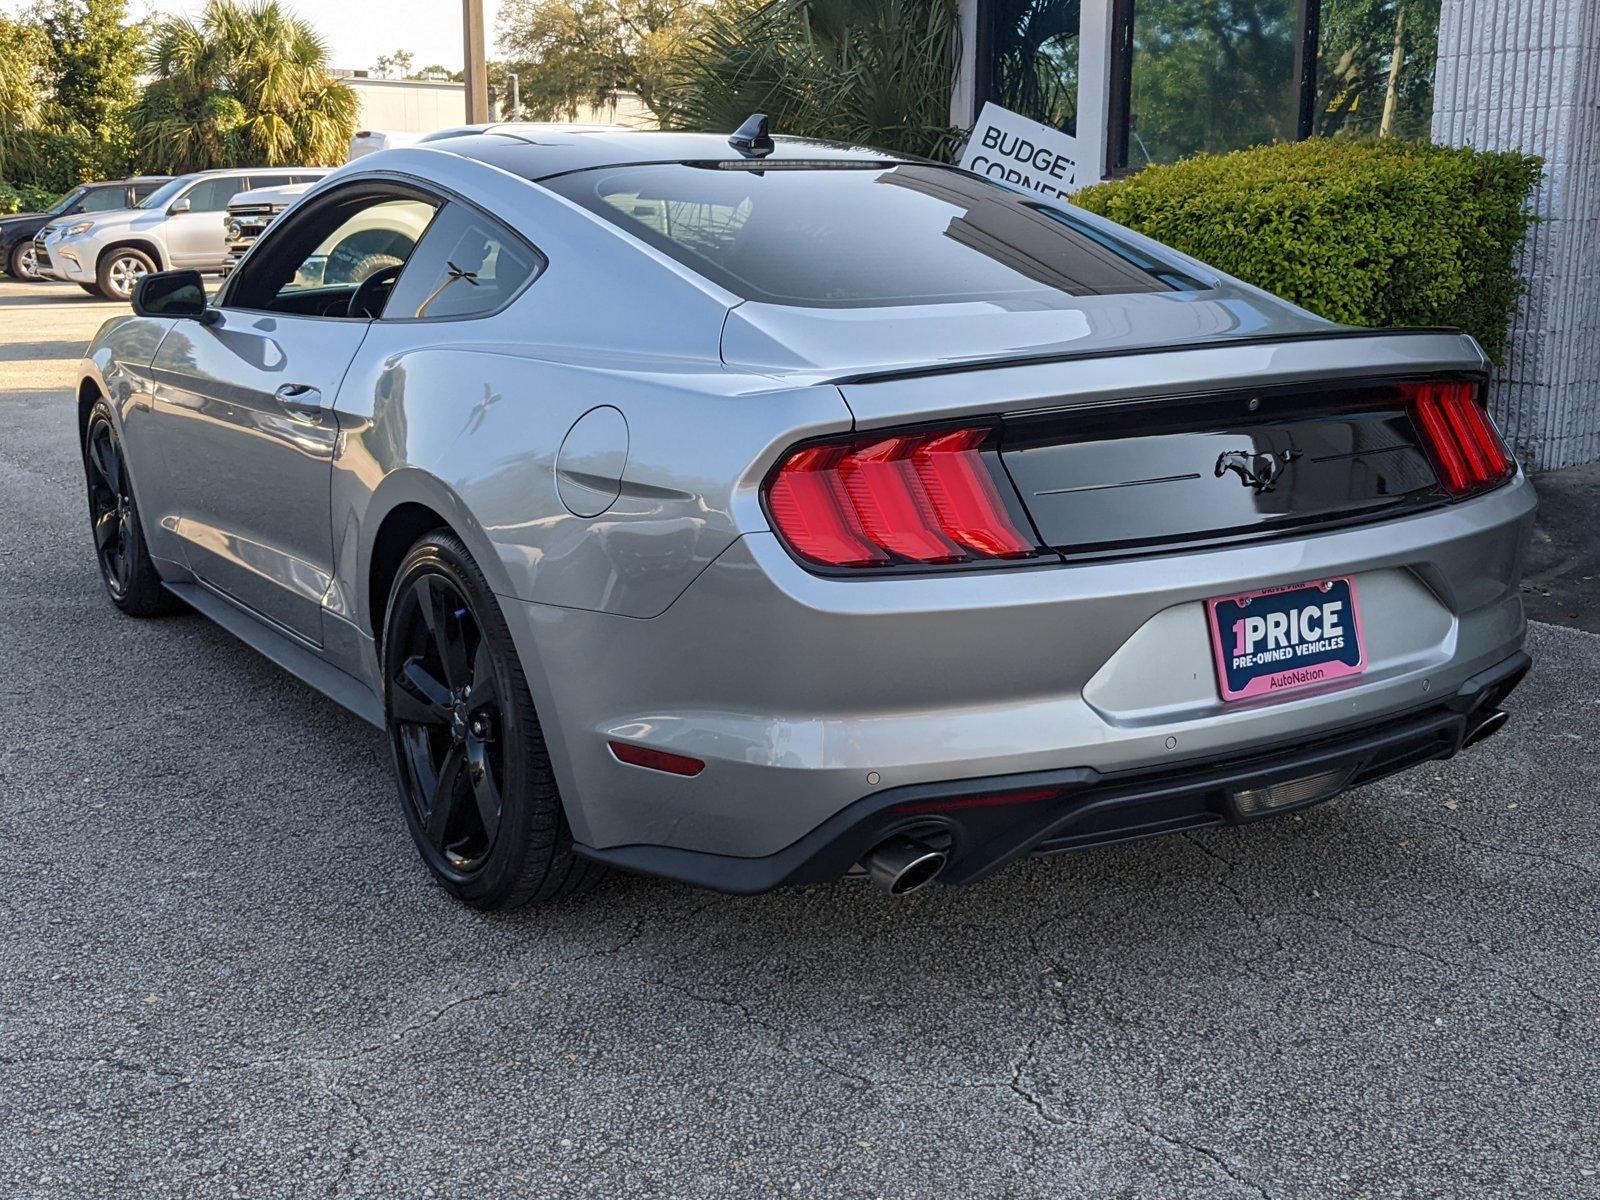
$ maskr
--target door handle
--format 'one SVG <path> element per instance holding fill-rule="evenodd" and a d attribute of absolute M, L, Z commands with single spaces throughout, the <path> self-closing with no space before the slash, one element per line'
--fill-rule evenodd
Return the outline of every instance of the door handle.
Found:
<path fill-rule="evenodd" d="M 313 386 L 293 383 L 280 386 L 274 393 L 274 399 L 291 418 L 305 424 L 320 425 L 324 423 L 325 411 L 320 390 Z"/>

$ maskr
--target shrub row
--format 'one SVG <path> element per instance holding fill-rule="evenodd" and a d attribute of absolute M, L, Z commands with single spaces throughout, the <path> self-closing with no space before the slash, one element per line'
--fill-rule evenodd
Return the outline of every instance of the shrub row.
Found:
<path fill-rule="evenodd" d="M 1527 202 L 1542 173 L 1542 160 L 1528 155 L 1441 147 L 1394 140 L 1315 139 L 1218 155 L 1200 155 L 1087 189 L 1073 196 L 1074 202 L 1334 321 L 1363 326 L 1454 326 L 1473 334 L 1496 363 L 1505 355 L 1509 322 L 1523 284 L 1516 270 L 1518 249 L 1531 222 Z"/>

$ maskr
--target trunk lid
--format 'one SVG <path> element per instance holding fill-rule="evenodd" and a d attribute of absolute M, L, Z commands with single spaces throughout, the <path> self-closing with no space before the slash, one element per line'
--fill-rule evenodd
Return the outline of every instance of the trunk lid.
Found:
<path fill-rule="evenodd" d="M 1043 543 L 1068 558 L 1092 558 L 1191 547 L 1383 519 L 1447 502 L 1397 383 L 1406 379 L 1483 376 L 1488 364 L 1473 339 L 1452 331 L 1370 332 L 1332 329 L 1322 335 L 1280 336 L 1010 364 L 965 365 L 888 373 L 839 383 L 859 430 L 971 418 L 999 423 L 999 457 Z"/>
<path fill-rule="evenodd" d="M 1340 328 L 1254 289 L 1225 284 L 1203 291 L 1155 291 L 1056 297 L 1053 301 L 1010 307 L 991 301 L 859 308 L 814 308 L 752 302 L 741 303 L 730 311 L 723 335 L 722 356 L 730 366 L 769 372 L 798 372 L 848 376 L 956 366 L 1018 358 L 1116 352 L 1214 343 L 1220 340 L 1274 335 L 1291 336 L 1330 332 Z"/>

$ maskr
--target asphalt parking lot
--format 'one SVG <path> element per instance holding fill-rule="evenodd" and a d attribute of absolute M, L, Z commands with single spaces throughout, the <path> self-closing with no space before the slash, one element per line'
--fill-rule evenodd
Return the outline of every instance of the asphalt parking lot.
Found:
<path fill-rule="evenodd" d="M 1535 625 L 1535 665 L 1504 735 L 1451 763 L 1427 765 L 1294 818 L 1025 864 L 970 890 L 933 889 L 901 901 L 856 884 L 742 900 L 626 878 L 569 908 L 482 917 L 433 887 L 405 835 L 379 735 L 196 616 L 133 623 L 102 598 L 90 549 L 70 405 L 75 359 L 99 320 L 122 310 L 69 288 L 0 284 L 0 723 L 0 1198 L 295 1196 L 1398 1197 L 1600 1196 L 1600 636 Z"/>

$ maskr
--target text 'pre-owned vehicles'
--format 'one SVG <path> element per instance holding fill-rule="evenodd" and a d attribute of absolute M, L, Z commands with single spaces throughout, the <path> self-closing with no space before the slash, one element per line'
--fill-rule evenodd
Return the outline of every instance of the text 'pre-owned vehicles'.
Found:
<path fill-rule="evenodd" d="M 315 181 L 329 173 L 326 168 L 259 168 L 204 171 L 174 178 L 144 198 L 136 207 L 53 221 L 36 235 L 34 244 L 39 271 L 49 277 L 79 283 L 86 291 L 111 299 L 127 300 L 138 280 L 155 271 L 186 267 L 210 274 L 221 270 L 227 255 L 225 211 L 234 194 L 253 188 Z"/>
<path fill-rule="evenodd" d="M 45 212 L 15 214 L 0 218 L 0 268 L 19 281 L 33 282 L 43 278 L 36 260 L 34 240 L 36 234 L 53 221 L 87 214 L 134 207 L 168 180 L 168 176 L 142 176 L 126 179 L 82 184 L 63 195 Z"/>
<path fill-rule="evenodd" d="M 1518 579 L 1535 497 L 1482 406 L 1486 357 L 1458 331 L 1356 329 L 1332 324 L 1102 219 L 956 169 L 851 146 L 775 138 L 755 119 L 733 137 L 509 126 L 366 156 L 319 184 L 270 226 L 211 302 L 192 271 L 150 276 L 84 360 L 78 409 L 96 551 L 111 598 L 130 615 L 159 614 L 179 597 L 388 733 L 405 820 L 428 867 L 467 903 L 495 907 L 567 896 L 605 864 L 744 893 L 864 872 L 894 891 L 975 880 L 1021 856 L 1284 813 L 1491 736 L 1528 665 Z"/>

